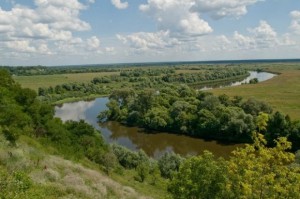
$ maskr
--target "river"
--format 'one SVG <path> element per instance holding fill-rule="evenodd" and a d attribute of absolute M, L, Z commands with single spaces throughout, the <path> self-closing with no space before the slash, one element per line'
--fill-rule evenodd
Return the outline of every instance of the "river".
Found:
<path fill-rule="evenodd" d="M 133 150 L 143 149 L 149 156 L 156 158 L 162 155 L 163 153 L 172 151 L 182 155 L 194 155 L 201 154 L 204 150 L 208 150 L 212 152 L 217 156 L 228 157 L 235 148 L 243 144 L 228 144 L 215 141 L 209 141 L 197 138 L 193 138 L 188 136 L 172 134 L 165 132 L 147 132 L 143 129 L 135 127 L 128 127 L 116 122 L 107 122 L 103 124 L 98 124 L 97 119 L 99 112 L 107 109 L 106 104 L 108 100 L 107 96 L 90 101 L 82 101 L 71 103 L 66 103 L 60 106 L 55 106 L 55 116 L 60 118 L 64 121 L 71 120 L 78 121 L 81 119 L 92 125 L 97 129 L 101 131 L 104 138 L 108 143 L 116 143 Z M 273 77 L 275 77 L 272 73 L 258 73 L 251 73 L 251 76 L 241 82 L 245 83 L 253 78 L 258 78 L 259 81 L 264 81 Z"/>

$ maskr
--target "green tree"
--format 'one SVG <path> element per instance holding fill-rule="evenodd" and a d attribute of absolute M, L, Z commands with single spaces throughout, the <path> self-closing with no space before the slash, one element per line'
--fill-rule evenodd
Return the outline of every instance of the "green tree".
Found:
<path fill-rule="evenodd" d="M 168 190 L 171 194 L 173 198 L 178 199 L 184 199 L 188 198 L 199 199 L 205 199 L 224 198 L 224 191 L 226 184 L 226 177 L 227 169 L 225 163 L 225 161 L 221 159 L 217 160 L 214 157 L 212 153 L 205 151 L 203 155 L 201 156 L 189 158 L 185 161 L 183 163 L 178 172 L 174 177 L 168 186 Z"/>
<path fill-rule="evenodd" d="M 280 137 L 288 137 L 290 133 L 291 126 L 291 122 L 289 118 L 283 114 L 277 111 L 275 114 L 270 116 L 268 122 L 267 128 L 267 132 L 265 133 L 265 137 L 267 141 L 270 146 L 275 146 L 275 140 Z"/>
<path fill-rule="evenodd" d="M 151 129 L 155 129 L 159 130 L 164 129 L 171 123 L 171 119 L 170 117 L 167 109 L 163 107 L 153 107 L 145 114 L 144 119 L 144 123 L 147 128 Z"/>
<path fill-rule="evenodd" d="M 244 148 L 240 148 L 233 152 L 233 156 L 228 163 L 228 181 L 226 185 L 227 193 L 228 194 L 227 198 L 300 198 L 300 167 L 290 167 L 289 165 L 294 162 L 295 155 L 287 151 L 291 148 L 291 143 L 285 138 L 279 138 L 276 142 L 276 146 L 273 148 L 269 148 L 265 147 L 266 141 L 260 133 L 256 135 L 254 145 L 248 145 Z"/>
<path fill-rule="evenodd" d="M 260 112 L 258 116 L 256 118 L 256 125 L 258 129 L 258 132 L 261 133 L 265 132 L 267 129 L 268 122 L 269 118 L 269 115 L 265 113 L 261 112 Z"/>
<path fill-rule="evenodd" d="M 178 171 L 181 164 L 183 160 L 183 158 L 179 155 L 172 152 L 173 153 L 166 153 L 158 160 L 158 164 L 162 177 L 171 179 L 173 177 L 174 173 Z"/>
<path fill-rule="evenodd" d="M 141 182 L 145 182 L 143 181 L 148 177 L 149 173 L 149 164 L 145 163 L 147 162 L 143 162 L 139 164 L 136 169 L 137 173 L 138 180 Z"/>

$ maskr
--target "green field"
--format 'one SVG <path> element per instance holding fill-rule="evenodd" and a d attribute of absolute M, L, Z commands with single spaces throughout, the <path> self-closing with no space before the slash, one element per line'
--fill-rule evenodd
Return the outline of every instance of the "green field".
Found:
<path fill-rule="evenodd" d="M 54 86 L 65 83 L 71 83 L 75 82 L 86 83 L 90 82 L 93 78 L 97 77 L 115 75 L 119 75 L 119 72 L 101 72 L 97 73 L 82 73 L 64 74 L 46 75 L 26 76 L 13 76 L 14 80 L 20 83 L 22 87 L 26 88 L 30 88 L 37 91 L 39 87 L 47 87 Z"/>
<path fill-rule="evenodd" d="M 240 67 L 245 67 L 250 70 L 254 70 L 258 68 L 272 72 L 279 73 L 281 74 L 270 80 L 256 84 L 251 84 L 234 87 L 228 87 L 220 89 L 208 90 L 217 95 L 226 94 L 232 97 L 237 95 L 246 98 L 253 97 L 270 103 L 274 109 L 290 115 L 292 119 L 300 119 L 300 63 L 271 63 L 265 64 L 245 64 Z M 119 75 L 119 72 L 100 72 L 98 73 L 86 73 L 64 74 L 49 75 L 27 76 L 14 76 L 14 79 L 24 87 L 33 89 L 37 91 L 39 87 L 46 87 L 59 85 L 59 84 L 76 82 L 85 83 L 90 82 L 95 77 L 115 75 Z M 180 69 L 175 71 L 178 73 L 193 73 L 196 71 L 185 69 Z"/>
<path fill-rule="evenodd" d="M 267 81 L 256 84 L 250 84 L 233 87 L 228 87 L 219 89 L 215 89 L 208 91 L 218 95 L 225 94 L 232 97 L 237 95 L 241 96 L 245 98 L 253 97 L 257 99 L 265 101 L 272 105 L 273 109 L 280 111 L 291 116 L 292 119 L 300 119 L 300 64 L 293 67 L 289 66 L 283 67 L 285 66 L 278 66 L 268 67 L 268 70 L 279 73 L 281 74 Z"/>

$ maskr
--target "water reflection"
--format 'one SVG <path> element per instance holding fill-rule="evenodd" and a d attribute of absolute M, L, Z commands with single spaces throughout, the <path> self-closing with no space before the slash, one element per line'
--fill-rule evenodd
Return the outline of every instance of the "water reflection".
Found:
<path fill-rule="evenodd" d="M 55 117 L 61 118 L 63 122 L 64 121 L 70 120 L 77 121 L 78 121 L 82 119 L 86 121 L 88 123 L 99 129 L 98 123 L 97 120 L 97 115 L 102 111 L 107 109 L 106 104 L 108 102 L 108 98 L 104 97 L 105 98 L 98 98 L 94 100 L 90 101 L 82 101 L 70 103 L 65 103 L 61 106 L 56 106 L 55 109 Z"/>
<path fill-rule="evenodd" d="M 162 155 L 163 153 L 173 151 L 182 155 L 194 155 L 202 153 L 205 150 L 210 150 L 218 156 L 226 157 L 239 145 L 227 145 L 219 143 L 215 141 L 207 141 L 186 136 L 172 134 L 161 132 L 145 132 L 142 128 L 124 126 L 117 122 L 108 122 L 99 125 L 97 122 L 97 116 L 99 112 L 106 109 L 106 103 L 108 102 L 108 98 L 97 98 L 96 100 L 88 102 L 84 101 L 72 103 L 66 103 L 60 107 L 55 107 L 56 112 L 55 116 L 60 118 L 64 121 L 71 120 L 77 121 L 83 119 L 97 129 L 101 131 L 104 138 L 108 143 L 117 143 L 133 150 L 143 149 L 149 156 L 158 157 Z"/>
<path fill-rule="evenodd" d="M 123 126 L 116 122 L 108 122 L 101 125 L 101 126 L 112 133 L 110 137 L 110 142 L 116 142 L 125 146 L 133 150 L 142 149 L 149 155 L 153 157 L 158 157 L 164 153 L 167 152 L 173 151 L 182 155 L 194 155 L 202 153 L 205 149 L 213 152 L 218 156 L 228 156 L 233 149 L 240 145 L 228 145 L 220 143 L 216 141 L 206 141 L 202 139 L 198 139 L 182 135 L 171 134 L 164 132 L 145 132 L 145 130 L 140 128 Z M 123 143 L 123 139 L 130 140 L 130 142 Z"/>
<path fill-rule="evenodd" d="M 182 155 L 192 155 L 201 154 L 204 150 L 208 150 L 212 152 L 217 156 L 228 157 L 231 151 L 232 151 L 238 146 L 243 146 L 238 144 L 233 145 L 221 143 L 214 141 L 207 141 L 182 135 L 171 134 L 164 132 L 147 132 L 143 129 L 135 127 L 128 127 L 116 122 L 108 122 L 99 125 L 97 121 L 97 115 L 102 111 L 107 109 L 106 104 L 108 102 L 108 98 L 98 98 L 92 101 L 83 101 L 72 103 L 66 103 L 59 107 L 55 107 L 55 116 L 60 118 L 64 121 L 71 120 L 77 121 L 83 119 L 97 129 L 101 131 L 104 138 L 108 143 L 117 143 L 133 150 L 143 149 L 149 156 L 156 157 L 160 157 L 163 153 L 173 151 Z M 233 86 L 239 85 L 243 83 L 248 83 L 250 79 L 257 78 L 261 82 L 276 76 L 270 73 L 258 73 L 251 70 L 250 76 L 242 81 L 229 84 Z M 209 90 L 209 87 L 205 88 Z"/>
<path fill-rule="evenodd" d="M 249 83 L 251 79 L 257 78 L 259 82 L 262 82 L 270 79 L 277 75 L 276 74 L 265 72 L 249 71 L 250 75 L 246 78 L 243 78 L 239 81 L 230 81 L 221 83 L 217 83 L 204 86 L 197 87 L 201 89 L 199 90 L 208 90 L 216 88 L 220 88 L 227 87 L 236 86 Z"/>

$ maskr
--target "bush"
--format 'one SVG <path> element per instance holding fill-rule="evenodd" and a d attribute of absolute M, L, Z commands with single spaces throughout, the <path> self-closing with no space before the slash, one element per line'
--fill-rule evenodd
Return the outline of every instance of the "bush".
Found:
<path fill-rule="evenodd" d="M 158 164 L 161 174 L 162 177 L 171 179 L 174 173 L 178 171 L 181 164 L 183 160 L 183 158 L 179 155 L 172 152 L 173 153 L 166 153 L 158 160 Z"/>

